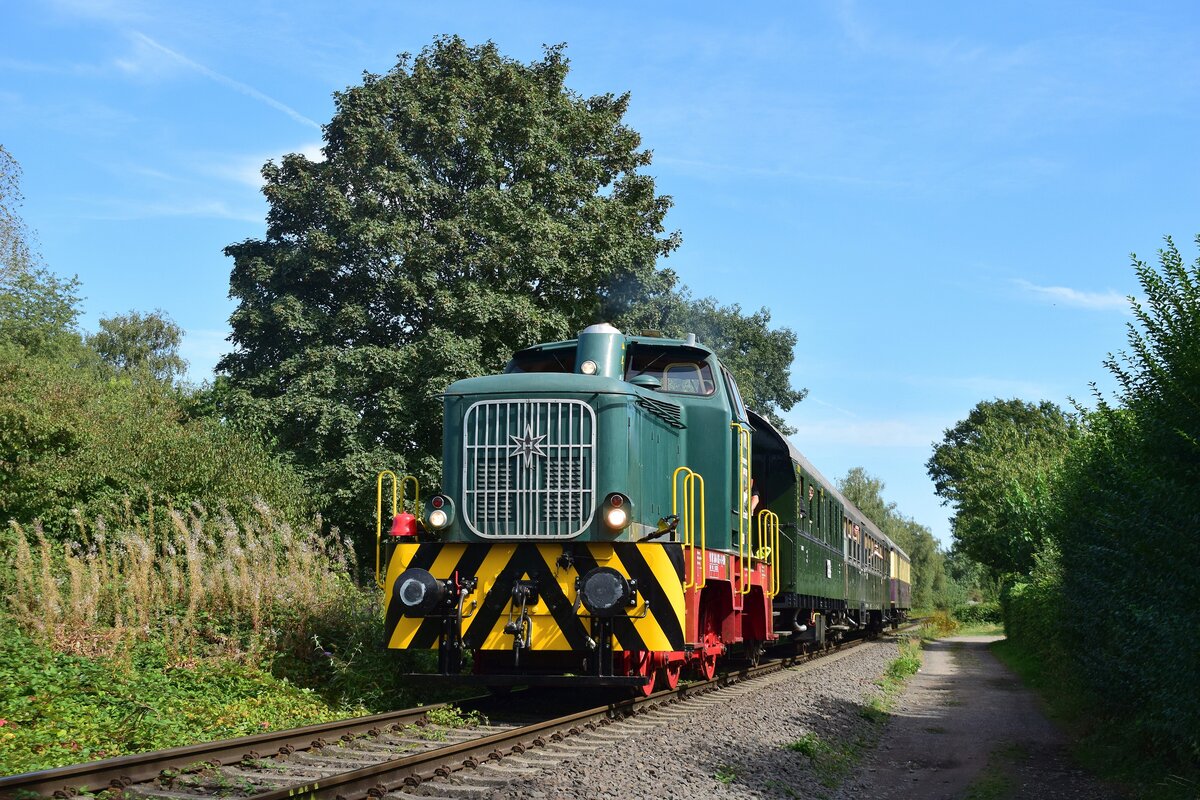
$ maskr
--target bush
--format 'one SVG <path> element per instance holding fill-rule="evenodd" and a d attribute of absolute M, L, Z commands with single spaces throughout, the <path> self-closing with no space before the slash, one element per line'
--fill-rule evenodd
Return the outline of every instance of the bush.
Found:
<path fill-rule="evenodd" d="M 71 535 L 80 517 L 89 521 L 98 516 L 129 524 L 131 514 L 148 524 L 170 524 L 164 514 L 151 521 L 156 508 L 171 505 L 183 509 L 196 501 L 213 508 L 224 504 L 235 514 L 251 512 L 255 501 L 261 499 L 292 522 L 309 515 L 308 493 L 293 471 L 268 453 L 256 440 L 233 429 L 214 417 L 188 418 L 184 397 L 168 384 L 125 376 L 106 378 L 96 371 L 69 362 L 32 357 L 13 347 L 0 347 L 0 519 L 28 524 L 41 519 L 46 537 L 62 541 Z"/>
<path fill-rule="evenodd" d="M 978 603 L 963 604 L 955 606 L 951 612 L 952 617 L 963 624 L 979 624 L 992 623 L 997 624 L 1002 621 L 1001 604 L 997 601 L 987 601 Z"/>

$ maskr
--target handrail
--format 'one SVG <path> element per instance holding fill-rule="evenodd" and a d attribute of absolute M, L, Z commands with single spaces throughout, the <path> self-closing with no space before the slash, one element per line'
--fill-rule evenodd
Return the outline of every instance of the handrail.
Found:
<path fill-rule="evenodd" d="M 730 426 L 738 433 L 738 483 L 737 508 L 739 527 L 738 552 L 741 580 L 738 592 L 743 595 L 749 594 L 751 585 L 747 577 L 751 564 L 751 546 L 748 529 L 751 521 L 750 498 L 751 431 L 736 420 Z"/>
<path fill-rule="evenodd" d="M 392 499 L 392 518 L 396 517 L 399 484 L 399 480 L 394 472 L 390 470 L 383 470 L 378 473 L 377 480 L 377 529 L 375 555 L 375 580 L 380 589 L 385 586 L 380 576 L 382 541 L 383 484 L 385 477 L 391 477 Z"/>
<path fill-rule="evenodd" d="M 392 470 L 382 470 L 377 477 L 377 530 L 375 556 L 375 580 L 380 589 L 384 587 L 384 582 L 381 576 L 383 489 L 385 477 L 390 477 L 392 493 L 391 516 L 393 520 L 401 513 L 405 511 L 408 487 L 411 481 L 413 488 L 413 517 L 419 517 L 419 480 L 414 476 L 409 474 L 400 479 Z"/>
<path fill-rule="evenodd" d="M 768 591 L 769 596 L 773 598 L 779 593 L 780 587 L 779 569 L 780 533 L 780 524 L 778 515 L 769 510 L 765 509 L 758 513 L 757 522 L 758 542 L 759 546 L 755 556 L 761 560 L 769 560 L 772 570 L 771 581 Z M 765 537 L 768 544 L 762 544 Z"/>
<path fill-rule="evenodd" d="M 683 480 L 683 491 L 686 514 L 681 523 L 684 536 L 684 546 L 693 549 L 689 554 L 688 565 L 691 576 L 686 578 L 683 588 L 694 588 L 701 589 L 705 587 L 707 575 L 706 561 L 705 491 L 703 477 L 686 466 L 679 466 L 674 472 L 672 478 L 672 514 L 679 517 L 678 495 L 679 491 L 678 477 L 681 471 L 686 473 Z M 700 505 L 700 554 L 701 572 L 698 580 L 696 575 L 695 550 L 695 529 L 696 487 L 697 481 L 699 485 Z"/>

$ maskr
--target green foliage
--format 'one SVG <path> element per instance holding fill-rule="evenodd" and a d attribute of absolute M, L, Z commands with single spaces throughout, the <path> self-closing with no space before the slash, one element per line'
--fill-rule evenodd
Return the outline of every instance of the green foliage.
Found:
<path fill-rule="evenodd" d="M 884 483 L 858 466 L 849 470 L 845 478 L 838 482 L 839 490 L 890 538 L 908 554 L 911 562 L 912 608 L 927 608 L 946 603 L 946 578 L 944 564 L 945 558 L 930 530 L 900 513 L 895 503 L 887 502 L 883 497 Z"/>
<path fill-rule="evenodd" d="M 426 715 L 426 719 L 432 724 L 455 729 L 459 728 L 472 727 L 482 724 L 486 724 L 486 719 L 477 711 L 464 712 L 456 706 L 448 704 L 431 709 Z"/>
<path fill-rule="evenodd" d="M 960 624 L 946 610 L 935 610 L 925 617 L 921 624 L 919 631 L 919 637 L 923 640 L 934 640 L 954 635 L 960 630 Z"/>
<path fill-rule="evenodd" d="M 874 723 L 881 723 L 887 720 L 894 708 L 908 678 L 917 673 L 922 663 L 920 639 L 906 639 L 900 642 L 900 655 L 888 664 L 884 674 L 876 683 L 881 692 L 867 698 L 866 702 L 860 709 L 860 716 Z"/>
<path fill-rule="evenodd" d="M 187 418 L 182 397 L 168 385 L 122 377 L 108 379 L 66 361 L 32 357 L 19 350 L 0 348 L 0 517 L 27 522 L 41 518 L 52 536 L 62 538 L 80 514 L 86 519 L 99 515 L 115 517 L 129 510 L 144 517 L 153 505 L 186 506 L 195 501 L 214 506 L 228 505 L 236 514 L 250 509 L 255 499 L 262 499 L 293 520 L 308 514 L 308 497 L 296 474 L 266 452 L 254 439 L 213 418 Z"/>
<path fill-rule="evenodd" d="M 799 739 L 785 745 L 785 749 L 804 755 L 809 759 L 811 768 L 822 785 L 828 788 L 836 788 L 852 773 L 860 755 L 859 748 L 853 744 L 840 742 L 829 742 L 812 733 L 806 733 Z"/>
<path fill-rule="evenodd" d="M 334 521 L 367 528 L 374 475 L 383 468 L 434 476 L 442 447 L 439 391 L 458 378 L 499 370 L 512 352 L 532 342 L 565 338 L 593 322 L 618 318 L 637 298 L 670 290 L 674 275 L 656 270 L 656 260 L 678 246 L 678 236 L 662 234 L 670 198 L 656 194 L 653 179 L 639 172 L 652 158 L 624 121 L 629 95 L 581 97 L 564 87 L 569 67 L 562 46 L 547 47 L 542 59 L 525 65 L 503 56 L 492 42 L 472 47 L 456 36 L 439 37 L 414 58 L 406 55 L 385 75 L 366 74 L 362 84 L 335 95 L 337 110 L 325 130 L 324 161 L 293 154 L 263 168 L 269 205 L 267 237 L 231 245 L 231 294 L 239 303 L 231 319 L 236 350 L 219 363 L 229 377 L 228 409 L 233 416 L 264 431 L 319 490 L 322 507 Z"/>
<path fill-rule="evenodd" d="M 0 759 L 6 775 L 119 755 L 338 719 L 351 709 L 334 710 L 313 692 L 275 678 L 257 666 L 226 657 L 177 660 L 157 642 L 144 642 L 119 656 L 86 657 L 54 650 L 19 630 L 6 615 L 0 614 Z"/>
<path fill-rule="evenodd" d="M 953 536 L 964 554 L 998 574 L 1027 574 L 1033 565 L 1033 557 L 1048 537 L 1046 525 L 1052 508 L 1048 485 L 1070 441 L 1077 436 L 1076 422 L 1047 400 L 1037 404 L 1016 400 L 997 400 L 977 403 L 966 419 L 946 431 L 942 442 L 936 445 L 926 467 L 944 504 L 954 504 Z"/>
<path fill-rule="evenodd" d="M 187 363 L 178 353 L 184 331 L 161 310 L 146 314 L 132 311 L 127 314 L 99 320 L 100 331 L 87 337 L 86 342 L 99 356 L 102 362 L 117 372 L 138 375 L 146 375 L 156 380 L 171 382 L 186 373 Z"/>
<path fill-rule="evenodd" d="M 996 623 L 1002 622 L 1003 618 L 1002 611 L 1002 604 L 998 601 L 989 601 L 980 603 L 955 605 L 951 613 L 954 618 L 963 624 Z"/>
<path fill-rule="evenodd" d="M 1189 266 L 1169 237 L 1155 267 L 1135 259 L 1133 265 L 1147 299 L 1133 305 L 1137 324 L 1129 325 L 1129 350 L 1105 362 L 1119 382 L 1119 407 L 1100 397 L 1097 410 L 1086 416 L 1087 435 L 1070 451 L 1055 490 L 1062 511 L 1054 518 L 1054 535 L 1061 554 L 1061 599 L 1065 625 L 1061 639 L 1066 650 L 1088 655 L 1075 661 L 1076 675 L 1094 694 L 1097 704 L 1135 729 L 1158 758 L 1168 754 L 1183 765 L 1200 759 L 1200 655 L 1190 626 L 1200 612 L 1200 575 L 1193 556 L 1200 515 L 1200 369 L 1200 257 Z"/>
<path fill-rule="evenodd" d="M 903 681 L 918 672 L 922 663 L 920 643 L 910 639 L 901 643 L 899 656 L 889 663 L 886 673 L 887 678 L 896 681 Z"/>
<path fill-rule="evenodd" d="M 75 354 L 80 349 L 80 338 L 75 328 L 78 311 L 78 281 L 74 278 L 62 279 L 45 269 L 33 243 L 33 236 L 18 213 L 22 198 L 20 190 L 20 166 L 4 147 L 0 144 L 0 351 L 13 347 L 34 355 L 54 355 Z"/>
<path fill-rule="evenodd" d="M 210 736 L 231 736 L 429 701 L 401 680 L 404 672 L 429 669 L 428 654 L 399 653 L 385 649 L 378 589 L 361 589 L 348 578 L 351 554 L 346 544 L 322 534 L 318 525 L 296 531 L 262 506 L 253 516 L 237 521 L 227 516 L 169 510 L 166 528 L 104 524 L 79 529 L 81 539 L 61 545 L 13 524 L 0 533 L 0 586 L 8 609 L 0 611 L 0 734 L 0 764 L 36 768 L 191 742 Z"/>

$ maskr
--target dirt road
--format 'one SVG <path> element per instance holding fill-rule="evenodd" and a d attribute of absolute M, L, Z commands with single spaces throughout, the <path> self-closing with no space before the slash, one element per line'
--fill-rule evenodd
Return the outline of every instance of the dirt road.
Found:
<path fill-rule="evenodd" d="M 845 783 L 837 796 L 843 800 L 931 800 L 977 798 L 992 800 L 1115 800 L 1123 795 L 1083 773 L 1068 756 L 1066 736 L 1042 713 L 1035 695 L 989 652 L 987 645 L 999 637 L 956 637 L 927 644 L 921 671 L 912 677 L 882 737 L 879 748 L 866 757 L 856 776 Z"/>

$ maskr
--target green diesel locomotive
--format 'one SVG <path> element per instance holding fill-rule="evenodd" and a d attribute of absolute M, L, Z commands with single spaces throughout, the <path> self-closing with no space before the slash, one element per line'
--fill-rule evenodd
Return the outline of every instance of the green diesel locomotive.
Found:
<path fill-rule="evenodd" d="M 392 478 L 392 536 L 380 535 L 381 559 L 386 559 L 386 631 L 389 647 L 436 649 L 442 677 L 493 685 L 523 684 L 629 686 L 644 692 L 676 684 L 684 669 L 709 678 L 726 654 L 756 662 L 767 645 L 817 649 L 849 633 L 876 631 L 903 618 L 909 606 L 908 557 L 843 497 L 772 425 L 745 407 L 733 377 L 711 350 L 695 340 L 625 335 L 609 324 L 592 325 L 573 340 L 533 346 L 515 354 L 503 374 L 457 381 L 444 394 L 445 423 L 442 488 L 407 516 L 396 502 L 396 477 L 380 475 L 380 514 L 387 477 Z"/>

